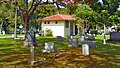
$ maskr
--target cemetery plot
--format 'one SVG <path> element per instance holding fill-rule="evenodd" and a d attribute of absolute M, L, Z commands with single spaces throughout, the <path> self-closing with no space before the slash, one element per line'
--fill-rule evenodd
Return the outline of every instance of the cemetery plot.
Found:
<path fill-rule="evenodd" d="M 55 37 L 45 37 L 47 38 L 42 37 L 38 37 L 37 39 L 38 45 L 35 49 L 35 61 L 38 61 L 35 63 L 35 67 L 37 68 L 38 67 L 45 68 L 46 66 L 49 67 L 53 68 L 56 67 L 63 67 L 67 68 L 68 67 L 70 68 L 71 66 L 74 67 L 83 67 L 81 68 L 88 67 L 96 67 L 100 68 L 104 67 L 107 68 L 111 68 L 111 65 L 114 68 L 119 68 L 119 57 L 120 52 L 119 51 L 120 47 L 119 46 L 120 44 L 118 43 L 111 43 L 107 44 L 110 46 L 106 46 L 102 45 L 102 41 L 104 40 L 98 39 L 100 40 L 95 40 L 96 45 L 97 43 L 97 48 L 95 49 L 93 48 L 89 49 L 89 56 L 87 52 L 83 53 L 82 51 L 82 47 L 78 47 L 68 48 L 69 42 L 64 41 L 62 42 L 57 42 Z M 14 65 L 20 66 L 27 67 L 29 66 L 28 62 L 29 62 L 31 57 L 30 52 L 30 47 L 24 47 L 22 43 L 22 41 L 17 40 L 13 39 L 0 39 L 0 51 L 1 49 L 0 56 L 1 56 L 0 63 L 1 64 L 5 63 L 6 67 L 8 65 L 13 65 L 11 66 L 15 67 Z M 48 53 L 49 52 L 44 53 L 40 51 L 48 48 L 44 47 L 45 43 L 48 43 L 52 41 L 53 44 L 54 42 L 56 52 L 52 52 Z M 39 44 L 43 44 L 44 45 L 39 45 Z M 87 41 L 90 42 L 92 41 Z M 7 40 L 7 42 L 5 41 Z M 116 64 L 113 64 L 114 63 Z"/>

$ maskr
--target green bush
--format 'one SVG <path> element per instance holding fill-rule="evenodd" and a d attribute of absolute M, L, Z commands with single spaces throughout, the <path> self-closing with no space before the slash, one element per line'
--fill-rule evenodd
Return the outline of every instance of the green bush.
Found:
<path fill-rule="evenodd" d="M 45 31 L 46 35 L 45 33 L 45 36 L 53 36 L 52 33 L 51 29 L 48 29 L 48 27 Z"/>
<path fill-rule="evenodd" d="M 109 35 L 109 32 L 104 33 L 107 35 Z"/>
<path fill-rule="evenodd" d="M 98 31 L 96 30 L 91 30 L 90 33 L 93 34 L 97 35 L 98 33 Z"/>
<path fill-rule="evenodd" d="M 81 34 L 78 34 L 73 37 L 76 38 L 77 38 L 81 36 Z"/>
<path fill-rule="evenodd" d="M 101 35 L 102 33 L 103 32 L 98 32 L 97 35 Z"/>

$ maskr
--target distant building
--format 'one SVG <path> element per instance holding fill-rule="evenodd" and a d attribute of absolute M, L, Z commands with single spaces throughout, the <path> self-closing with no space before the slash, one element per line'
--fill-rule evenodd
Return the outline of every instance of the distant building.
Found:
<path fill-rule="evenodd" d="M 37 21 L 41 21 L 42 22 L 41 27 L 41 29 L 44 33 L 45 36 L 46 34 L 45 30 L 48 29 L 50 29 L 52 32 L 54 37 L 55 36 L 62 36 L 62 37 L 70 35 L 76 35 L 77 33 L 77 27 L 75 23 L 76 18 L 70 15 L 62 14 L 58 14 L 51 16 L 43 18 L 43 19 Z"/>

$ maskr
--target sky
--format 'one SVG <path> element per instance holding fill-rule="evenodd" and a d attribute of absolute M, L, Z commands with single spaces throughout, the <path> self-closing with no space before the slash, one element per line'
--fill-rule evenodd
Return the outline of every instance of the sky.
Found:
<path fill-rule="evenodd" d="M 32 0 L 27 0 L 30 2 Z"/>

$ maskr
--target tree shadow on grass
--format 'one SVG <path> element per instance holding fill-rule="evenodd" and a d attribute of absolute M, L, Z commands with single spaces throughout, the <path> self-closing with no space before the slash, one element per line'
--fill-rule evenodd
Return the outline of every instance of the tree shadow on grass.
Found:
<path fill-rule="evenodd" d="M 97 48 L 95 49 L 90 49 L 90 54 L 91 55 L 87 56 L 82 55 L 82 49 L 80 47 L 74 48 L 68 48 L 68 46 L 66 46 L 70 43 L 66 42 L 66 40 L 65 38 L 63 42 L 58 42 L 57 43 L 56 38 L 38 38 L 37 40 L 38 44 L 42 44 L 42 46 L 38 45 L 36 49 L 36 55 L 35 53 L 36 60 L 40 61 L 41 62 L 38 66 L 43 67 L 51 67 L 56 68 L 56 67 L 60 68 L 62 67 L 66 68 L 67 67 L 71 67 L 76 68 L 74 67 L 93 68 L 119 68 L 120 64 L 120 53 L 119 49 L 120 51 L 119 43 L 115 43 L 107 42 L 108 45 L 107 46 L 103 45 L 103 40 L 97 39 L 95 41 L 97 45 Z M 6 57 L 2 60 L 0 60 L 0 62 L 5 62 L 9 63 L 13 65 L 22 65 L 26 67 L 28 63 L 29 60 L 30 62 L 30 47 L 23 47 L 21 44 L 22 40 L 21 42 L 17 41 L 13 41 L 15 42 L 19 42 L 20 43 L 16 43 L 19 45 L 15 45 L 15 47 L 12 45 L 11 45 L 13 42 L 10 43 L 8 44 L 2 44 L 1 48 L 2 47 L 6 46 L 4 47 L 10 46 L 8 45 L 10 44 L 11 46 L 9 47 L 13 47 L 11 49 L 7 48 L 9 49 L 6 48 L 6 50 L 3 50 L 5 54 L 1 56 Z M 39 48 L 44 48 L 44 43 L 47 42 L 54 42 L 55 44 L 55 46 L 58 51 L 55 53 L 40 53 L 39 49 L 40 51 L 41 49 Z M 63 54 L 63 56 L 60 56 L 56 58 L 55 57 L 51 57 L 51 56 L 58 55 L 60 54 Z M 43 64 L 41 64 L 43 62 L 47 62 Z M 12 51 L 9 51 L 10 49 Z"/>
<path fill-rule="evenodd" d="M 95 64 L 95 65 L 92 66 L 97 66 L 98 68 L 103 67 L 111 68 L 115 68 L 118 67 L 116 68 L 120 67 L 120 50 L 119 52 L 120 48 L 120 45 L 119 47 L 120 43 L 118 42 L 107 42 L 107 45 L 103 45 L 103 41 L 102 43 L 103 40 L 98 39 L 95 41 L 97 45 L 97 48 L 93 50 L 90 50 L 91 55 L 95 55 L 101 58 L 104 58 L 104 60 L 97 61 Z"/>

